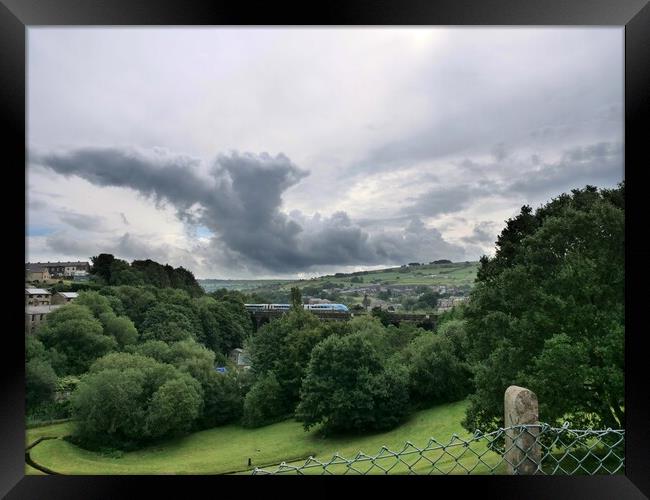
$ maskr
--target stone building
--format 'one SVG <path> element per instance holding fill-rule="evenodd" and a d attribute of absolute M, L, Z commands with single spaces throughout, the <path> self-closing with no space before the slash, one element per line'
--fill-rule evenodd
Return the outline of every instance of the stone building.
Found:
<path fill-rule="evenodd" d="M 52 296 L 51 303 L 54 304 L 66 304 L 72 301 L 78 297 L 78 292 L 58 292 Z"/>
<path fill-rule="evenodd" d="M 51 302 L 51 293 L 46 290 L 38 288 L 25 288 L 25 306 L 32 306 L 49 305 Z"/>
<path fill-rule="evenodd" d="M 26 268 L 26 280 L 31 282 L 32 281 L 41 281 L 39 282 L 45 281 L 51 279 L 51 276 L 47 268 L 42 266 L 34 266 Z"/>
<path fill-rule="evenodd" d="M 30 334 L 38 327 L 45 318 L 47 314 L 61 307 L 61 305 L 37 305 L 33 306 L 26 306 L 25 310 L 26 332 Z"/>

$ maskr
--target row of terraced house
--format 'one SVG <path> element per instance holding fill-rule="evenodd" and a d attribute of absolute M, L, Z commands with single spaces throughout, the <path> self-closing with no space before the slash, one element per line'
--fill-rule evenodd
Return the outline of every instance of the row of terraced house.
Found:
<path fill-rule="evenodd" d="M 90 270 L 90 265 L 88 262 L 79 261 L 75 262 L 44 262 L 26 263 L 26 281 L 37 281 L 42 282 L 53 279 L 59 279 L 64 278 L 77 280 L 79 278 L 83 279 L 88 277 Z"/>

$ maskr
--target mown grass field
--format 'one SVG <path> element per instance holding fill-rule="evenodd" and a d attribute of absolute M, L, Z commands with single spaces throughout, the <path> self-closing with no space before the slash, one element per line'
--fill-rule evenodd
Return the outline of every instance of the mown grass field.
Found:
<path fill-rule="evenodd" d="M 44 440 L 31 449 L 31 458 L 37 463 L 59 473 L 76 475 L 93 474 L 204 474 L 249 473 L 248 458 L 252 459 L 252 466 L 274 469 L 273 465 L 285 462 L 303 463 L 311 455 L 322 461 L 330 460 L 335 453 L 351 458 L 362 452 L 369 455 L 376 455 L 384 445 L 394 451 L 402 450 L 407 440 L 422 449 L 432 437 L 447 444 L 454 433 L 466 437 L 470 435 L 460 425 L 467 403 L 462 401 L 416 412 L 399 427 L 388 432 L 356 436 L 322 438 L 315 431 L 305 432 L 300 423 L 290 420 L 257 429 L 245 429 L 234 424 L 199 432 L 155 446 L 123 454 L 119 459 L 84 450 L 62 439 Z M 44 427 L 27 430 L 28 443 L 48 433 L 48 429 Z M 70 432 L 70 423 L 52 425 L 52 435 L 60 436 Z M 422 459 L 413 470 L 427 473 L 432 467 Z M 476 458 L 467 454 L 460 462 L 470 467 L 477 463 Z M 496 464 L 501 458 L 489 452 L 483 459 Z M 449 457 L 438 462 L 440 466 L 450 468 L 455 462 Z M 336 474 L 347 472 L 345 466 L 336 466 L 329 471 Z M 405 473 L 409 470 L 403 465 L 394 469 L 390 473 Z M 388 469 L 390 461 L 383 458 L 383 463 Z M 305 473 L 323 473 L 319 470 L 311 470 Z M 459 454 L 464 448 L 458 447 L 454 451 Z M 417 455 L 404 459 L 414 461 Z M 384 473 L 379 468 L 372 473 Z M 454 472 L 463 473 L 458 467 Z"/>

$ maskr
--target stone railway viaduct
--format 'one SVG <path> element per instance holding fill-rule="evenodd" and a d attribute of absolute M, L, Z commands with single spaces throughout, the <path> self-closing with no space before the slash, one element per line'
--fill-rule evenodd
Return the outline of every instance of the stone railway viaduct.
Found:
<path fill-rule="evenodd" d="M 428 330 L 432 330 L 435 328 L 437 316 L 433 314 L 419 314 L 397 313 L 383 312 L 382 314 L 390 324 L 398 325 L 403 322 L 409 322 Z M 345 321 L 358 316 L 364 316 L 368 314 L 364 312 L 347 312 L 310 310 L 309 312 L 315 315 L 324 321 Z M 281 316 L 287 312 L 282 310 L 263 310 L 259 311 L 249 311 L 256 331 L 264 324 L 269 322 L 273 319 Z"/>

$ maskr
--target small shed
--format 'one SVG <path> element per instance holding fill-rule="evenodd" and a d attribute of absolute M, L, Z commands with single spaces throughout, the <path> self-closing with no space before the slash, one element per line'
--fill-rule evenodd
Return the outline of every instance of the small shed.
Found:
<path fill-rule="evenodd" d="M 250 367 L 250 361 L 245 351 L 241 348 L 236 348 L 231 350 L 229 354 L 229 358 L 234 362 L 237 367 L 241 367 L 245 368 Z"/>
<path fill-rule="evenodd" d="M 78 292 L 58 292 L 52 296 L 52 304 L 66 304 L 75 300 L 78 296 Z"/>

